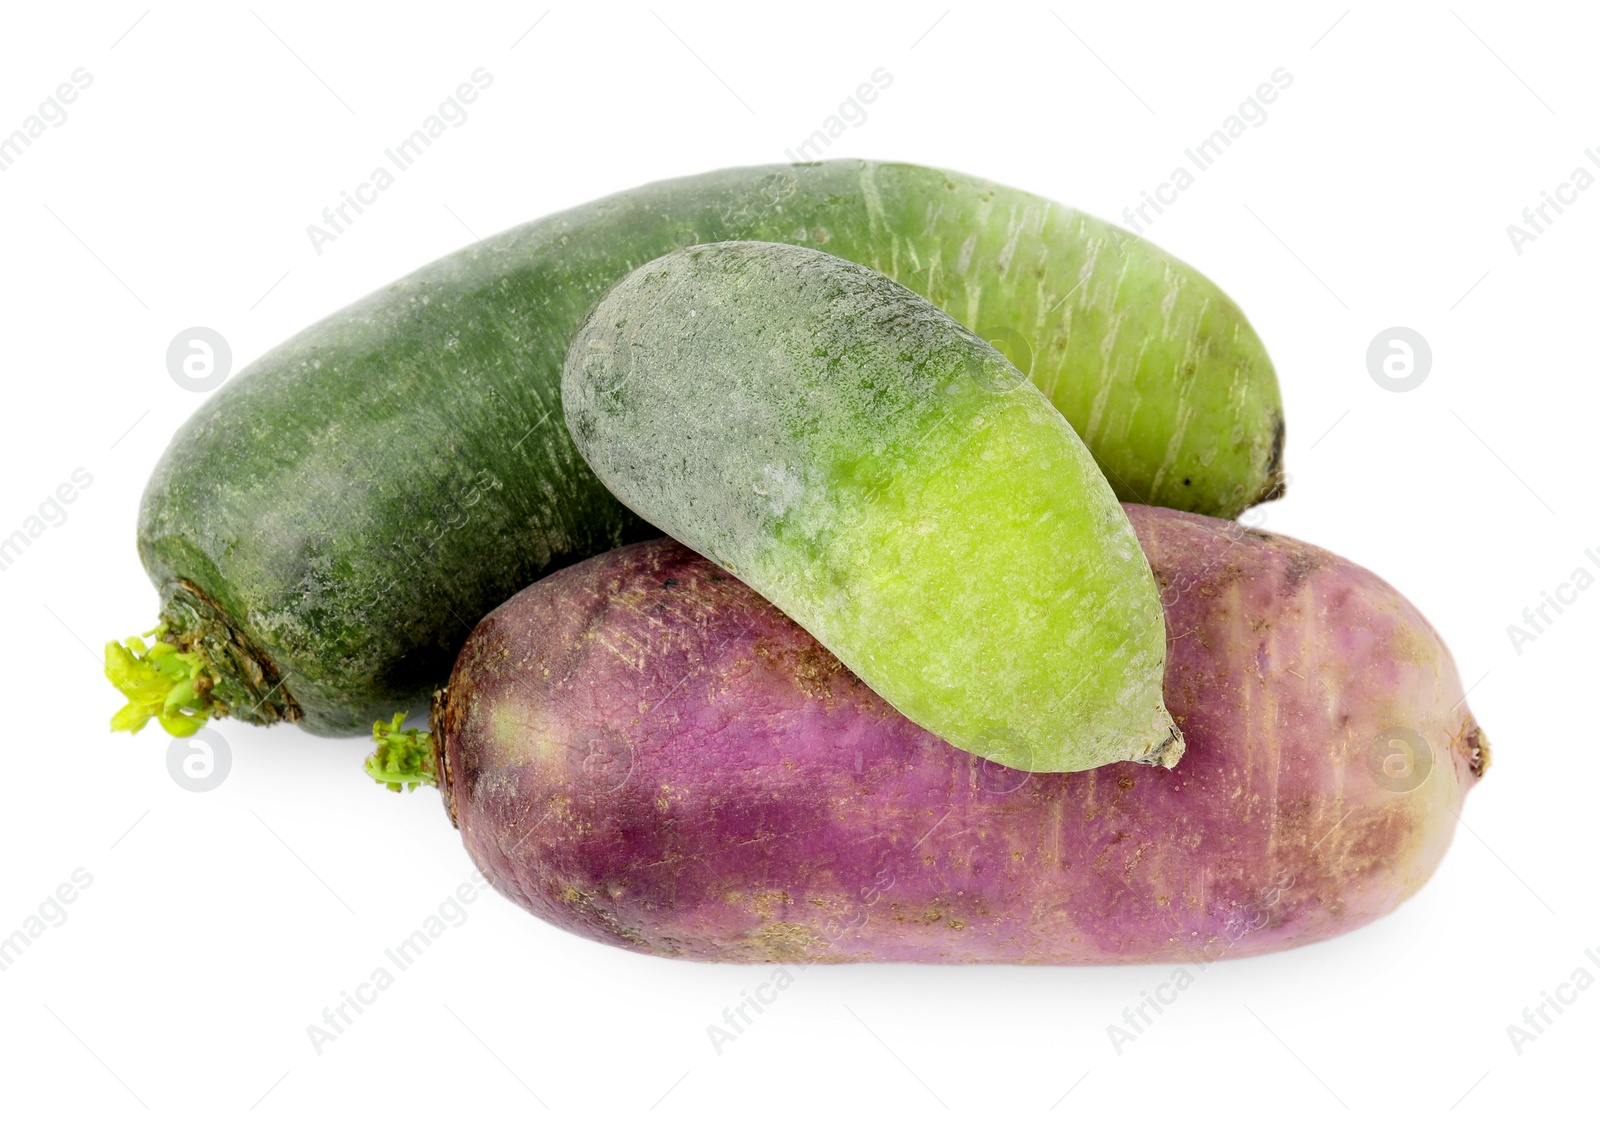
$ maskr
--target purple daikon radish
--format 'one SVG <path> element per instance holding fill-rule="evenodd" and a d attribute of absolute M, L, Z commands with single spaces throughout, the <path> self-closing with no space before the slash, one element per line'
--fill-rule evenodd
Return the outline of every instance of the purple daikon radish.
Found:
<path fill-rule="evenodd" d="M 1391 911 L 1420 888 L 1444 857 L 1463 798 L 1487 765 L 1487 742 L 1466 707 L 1452 657 L 1418 610 L 1372 573 L 1310 545 L 1196 515 L 1130 505 L 1127 510 L 1162 590 L 1169 644 L 1164 696 L 1189 745 L 1173 771 L 1123 762 L 1080 773 L 1022 773 L 955 749 L 903 718 L 789 619 L 740 582 L 670 539 L 634 545 L 590 559 L 537 582 L 489 615 L 471 635 L 434 710 L 433 742 L 393 733 L 370 764 L 377 778 L 435 781 L 475 863 L 501 892 L 551 924 L 605 943 L 657 955 L 704 961 L 1090 964 L 1210 960 L 1280 950 L 1345 933 Z"/>

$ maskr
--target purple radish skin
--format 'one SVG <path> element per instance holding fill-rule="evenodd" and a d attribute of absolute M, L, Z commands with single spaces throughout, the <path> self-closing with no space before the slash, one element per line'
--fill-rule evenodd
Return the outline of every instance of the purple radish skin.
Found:
<path fill-rule="evenodd" d="M 1418 890 L 1442 860 L 1465 795 L 1487 766 L 1487 742 L 1469 713 L 1450 653 L 1418 611 L 1378 577 L 1323 550 L 1219 520 L 1159 508 L 1126 507 L 1162 591 L 1169 645 L 1164 696 L 1189 745 L 1174 771 L 1125 763 L 1067 775 L 1015 771 L 955 749 L 900 716 L 795 624 L 733 577 L 669 539 L 624 547 L 551 575 L 503 604 L 474 630 L 433 710 L 432 770 L 473 860 L 500 891 L 542 919 L 603 944 L 698 961 L 1102 964 L 1217 960 L 1285 949 L 1336 936 L 1388 913 Z"/>

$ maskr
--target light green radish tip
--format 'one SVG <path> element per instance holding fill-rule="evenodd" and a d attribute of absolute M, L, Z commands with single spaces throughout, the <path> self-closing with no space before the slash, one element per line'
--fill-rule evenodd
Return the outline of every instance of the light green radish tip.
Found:
<path fill-rule="evenodd" d="M 1184 742 L 1161 698 L 1167 642 L 1158 588 L 1131 524 L 1101 470 L 1069 422 L 1016 366 L 938 307 L 874 270 L 805 247 L 726 241 L 680 250 L 638 268 L 601 300 L 571 343 L 561 388 L 565 418 L 580 453 L 610 490 L 657 528 L 733 573 L 798 623 L 900 713 L 955 746 L 1017 770 L 1078 771 L 1125 760 L 1175 765 Z"/>
<path fill-rule="evenodd" d="M 365 769 L 372 778 L 392 791 L 413 790 L 420 785 L 437 786 L 432 737 L 427 731 L 401 728 L 408 714 L 399 711 L 390 722 L 376 721 L 373 726 L 373 739 L 377 747 L 365 762 Z"/>
<path fill-rule="evenodd" d="M 129 637 L 125 642 L 109 641 L 105 648 L 105 677 L 128 701 L 111 719 L 111 730 L 138 733 L 153 717 L 172 736 L 189 737 L 201 728 L 214 711 L 203 659 L 197 654 L 180 651 L 176 646 L 161 640 L 147 645 L 143 638 L 156 636 L 160 630 L 153 630 L 142 636 Z"/>

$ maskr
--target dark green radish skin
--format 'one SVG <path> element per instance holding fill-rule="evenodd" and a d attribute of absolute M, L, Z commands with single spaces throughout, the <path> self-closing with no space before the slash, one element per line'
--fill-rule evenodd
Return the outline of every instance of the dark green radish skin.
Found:
<path fill-rule="evenodd" d="M 609 945 L 677 959 L 731 962 L 911 962 L 1040 964 L 1201 963 L 1286 949 L 1348 932 L 1388 913 L 1419 890 L 1443 859 L 1465 799 L 1488 765 L 1488 742 L 1464 702 L 1457 669 L 1435 630 L 1397 591 L 1369 572 L 1311 545 L 1176 511 L 1129 506 L 1128 513 L 1162 587 L 1171 643 L 1165 688 L 1189 748 L 1172 771 L 1123 763 L 1071 774 L 1020 773 L 958 751 L 900 716 L 776 608 L 712 564 L 669 539 L 626 547 L 550 576 L 499 607 L 472 634 L 434 711 L 431 759 L 392 745 L 388 780 L 436 782 L 471 859 L 499 891 L 546 922 Z"/>
<path fill-rule="evenodd" d="M 1070 425 L 1030 381 L 995 349 L 921 297 L 872 269 L 806 247 L 731 241 L 687 248 L 639 267 L 607 294 L 574 338 L 563 379 L 565 417 L 580 451 L 612 492 L 649 522 L 741 578 L 795 620 L 907 717 L 964 750 L 1029 771 L 1077 771 L 1119 761 L 1176 762 L 1183 745 L 1160 694 L 1166 642 L 1158 593 L 1134 532 L 1104 477 Z"/>
<path fill-rule="evenodd" d="M 482 614 L 542 574 L 650 532 L 596 480 L 573 448 L 562 419 L 558 380 L 569 339 L 599 296 L 633 268 L 682 245 L 742 238 L 803 243 L 872 266 L 933 300 L 1019 361 L 1083 435 L 1120 496 L 1227 515 L 1277 493 L 1283 423 L 1274 373 L 1260 342 L 1236 307 L 1207 279 L 1150 244 L 1064 206 L 973 178 L 910 165 L 836 161 L 821 164 L 735 169 L 644 186 L 509 230 L 440 260 L 314 325 L 262 357 L 209 398 L 176 436 L 147 487 L 137 530 L 140 555 L 162 598 L 160 634 L 206 662 L 196 678 L 173 686 L 200 699 L 184 711 L 222 712 L 260 724 L 291 718 L 316 734 L 356 734 L 394 709 L 415 706 L 448 672 L 453 653 Z M 159 694 L 159 681 L 140 685 L 140 697 Z"/>

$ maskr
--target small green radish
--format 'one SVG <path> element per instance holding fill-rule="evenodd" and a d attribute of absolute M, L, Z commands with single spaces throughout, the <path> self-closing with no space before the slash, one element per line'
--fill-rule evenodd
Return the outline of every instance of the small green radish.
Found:
<path fill-rule="evenodd" d="M 1166 634 L 1157 588 L 1127 517 L 1075 430 L 1028 379 L 992 347 L 921 297 L 871 269 L 800 246 L 732 241 L 677 251 L 633 271 L 601 301 L 572 342 L 562 381 L 563 408 L 576 445 L 598 477 L 633 511 L 738 576 L 781 608 L 907 717 L 959 747 L 1011 767 L 1034 771 L 1077 771 L 1119 761 L 1177 762 L 1183 741 L 1161 700 Z"/>

